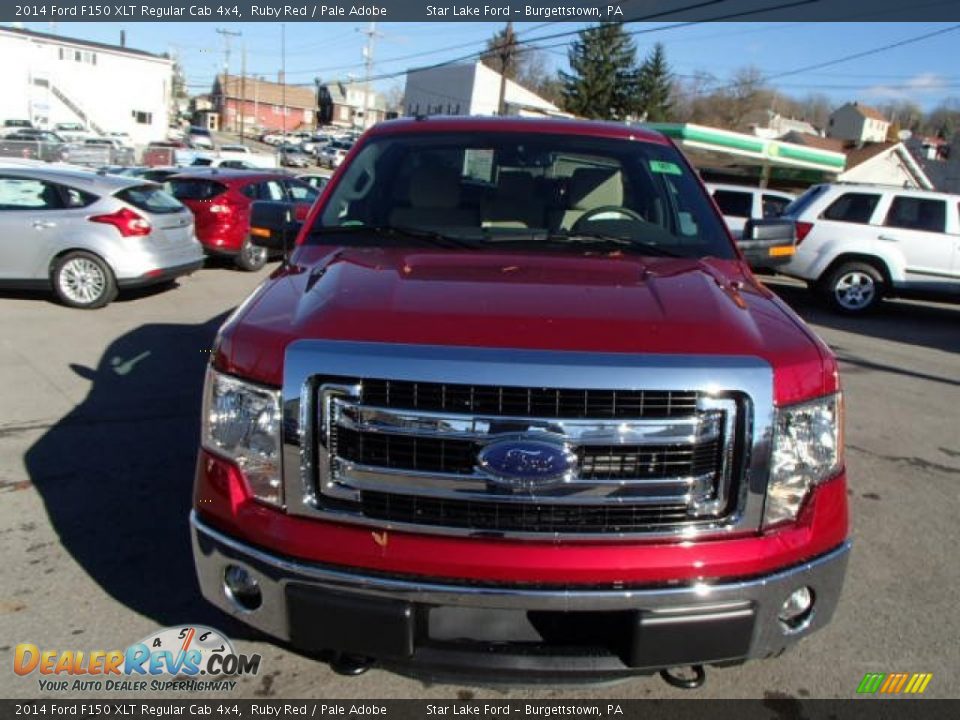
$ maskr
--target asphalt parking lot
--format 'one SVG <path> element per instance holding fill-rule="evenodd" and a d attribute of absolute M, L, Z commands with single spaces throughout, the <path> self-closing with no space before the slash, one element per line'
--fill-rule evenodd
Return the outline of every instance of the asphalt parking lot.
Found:
<path fill-rule="evenodd" d="M 335 675 L 326 664 L 270 642 L 208 607 L 199 596 L 193 574 L 187 526 L 204 364 L 217 326 L 270 269 L 253 276 L 224 267 L 204 269 L 172 289 L 127 295 L 99 312 L 70 311 L 37 294 L 0 293 L 0 541 L 4 549 L 0 573 L 0 697 L 62 696 L 39 692 L 36 677 L 20 678 L 10 670 L 14 645 L 24 641 L 49 649 L 121 649 L 163 626 L 194 622 L 220 628 L 245 652 L 260 652 L 264 659 L 260 676 L 242 679 L 231 697 L 402 698 L 766 698 L 851 697 L 865 672 L 933 672 L 926 696 L 960 698 L 960 615 L 955 611 L 960 572 L 955 553 L 960 537 L 960 306 L 891 302 L 876 316 L 851 321 L 822 311 L 793 283 L 774 279 L 771 284 L 828 341 L 841 358 L 848 407 L 847 446 L 855 545 L 842 602 L 832 625 L 781 658 L 708 672 L 706 686 L 695 693 L 683 693 L 650 676 L 607 686 L 477 687 L 468 683 L 436 684 L 375 669 L 355 679 Z"/>

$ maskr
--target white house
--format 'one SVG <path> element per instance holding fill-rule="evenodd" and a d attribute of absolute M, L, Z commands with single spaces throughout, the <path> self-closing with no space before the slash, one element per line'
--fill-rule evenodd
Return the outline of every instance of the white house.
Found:
<path fill-rule="evenodd" d="M 384 96 L 366 85 L 361 83 L 331 83 L 325 86 L 332 105 L 331 124 L 339 127 L 359 129 L 368 129 L 377 123 L 385 119 L 387 115 L 387 103 Z"/>
<path fill-rule="evenodd" d="M 744 122 L 750 129 L 754 135 L 768 139 L 779 139 L 792 132 L 813 135 L 820 134 L 815 126 L 806 121 L 787 117 L 768 109 L 750 113 L 744 118 Z"/>
<path fill-rule="evenodd" d="M 845 104 L 833 112 L 828 119 L 827 136 L 856 143 L 885 142 L 889 128 L 891 124 L 880 111 L 857 102 Z"/>
<path fill-rule="evenodd" d="M 407 115 L 498 115 L 501 84 L 501 75 L 478 61 L 473 64 L 462 64 L 431 68 L 407 70 L 404 96 L 404 110 Z M 556 106 L 511 80 L 506 80 L 504 97 L 507 115 L 565 115 Z"/>
<path fill-rule="evenodd" d="M 136 144 L 165 139 L 168 130 L 173 61 L 141 50 L 3 26 L 0 30 L 0 67 L 4 68 L 0 88 L 0 119 L 30 119 L 36 126 L 51 128 L 57 123 L 80 123 L 97 132 L 127 132 Z"/>

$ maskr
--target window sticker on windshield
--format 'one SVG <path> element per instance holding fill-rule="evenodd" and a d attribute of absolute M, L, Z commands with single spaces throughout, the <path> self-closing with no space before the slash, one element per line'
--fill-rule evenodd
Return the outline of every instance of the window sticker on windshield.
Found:
<path fill-rule="evenodd" d="M 664 161 L 652 160 L 649 163 L 651 171 L 656 173 L 674 175 L 682 175 L 682 171 L 680 167 L 673 163 Z"/>
<path fill-rule="evenodd" d="M 488 183 L 492 182 L 493 174 L 493 167 L 494 151 L 491 149 L 476 149 L 470 148 L 465 150 L 464 157 L 464 164 L 462 176 L 482 182 Z"/>

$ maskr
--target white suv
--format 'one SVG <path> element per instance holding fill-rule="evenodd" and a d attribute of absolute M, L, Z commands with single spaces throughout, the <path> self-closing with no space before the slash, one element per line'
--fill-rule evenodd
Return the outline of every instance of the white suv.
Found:
<path fill-rule="evenodd" d="M 960 195 L 864 184 L 815 185 L 785 209 L 783 218 L 795 220 L 797 228 L 797 249 L 790 262 L 777 269 L 781 273 L 806 280 L 837 310 L 852 315 L 872 310 L 884 296 L 919 297 L 960 300 Z"/>

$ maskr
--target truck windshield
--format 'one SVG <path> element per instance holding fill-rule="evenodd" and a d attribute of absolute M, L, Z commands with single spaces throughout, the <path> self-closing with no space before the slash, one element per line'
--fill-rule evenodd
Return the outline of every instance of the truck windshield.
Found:
<path fill-rule="evenodd" d="M 308 242 L 330 242 L 329 235 L 343 235 L 336 242 L 365 245 L 443 239 L 455 247 L 485 247 L 519 243 L 532 249 L 564 247 L 581 251 L 587 246 L 606 244 L 618 250 L 670 256 L 735 258 L 735 251 L 700 184 L 676 150 L 669 146 L 624 139 L 597 138 L 567 134 L 498 133 L 434 133 L 388 136 L 368 140 L 345 171 L 308 236 Z"/>

